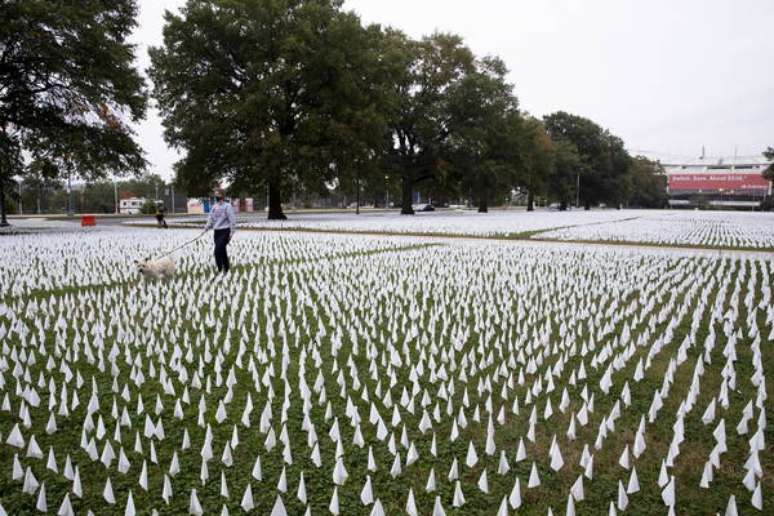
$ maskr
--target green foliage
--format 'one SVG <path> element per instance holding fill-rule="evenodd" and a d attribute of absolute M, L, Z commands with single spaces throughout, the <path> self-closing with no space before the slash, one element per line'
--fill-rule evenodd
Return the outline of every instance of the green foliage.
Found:
<path fill-rule="evenodd" d="M 450 171 L 448 160 L 450 130 L 449 91 L 454 89 L 465 76 L 475 70 L 474 56 L 458 35 L 436 33 L 419 41 L 414 41 L 398 31 L 388 30 L 385 35 L 385 59 L 393 71 L 390 75 L 392 96 L 389 120 L 389 152 L 385 164 L 389 173 L 400 178 L 402 195 L 402 214 L 412 214 L 411 197 L 414 184 L 432 179 L 442 184 Z"/>
<path fill-rule="evenodd" d="M 550 170 L 548 178 L 548 188 L 552 199 L 557 200 L 560 204 L 560 209 L 565 210 L 571 202 L 576 192 L 577 176 L 582 169 L 582 163 L 581 158 L 575 145 L 567 140 L 561 139 L 553 143 L 553 165 Z"/>
<path fill-rule="evenodd" d="M 144 81 L 134 66 L 134 47 L 126 40 L 136 25 L 137 5 L 135 1 L 108 2 L 93 0 L 74 2 L 54 2 L 42 0 L 10 0 L 0 4 L 0 212 L 5 223 L 4 194 L 9 178 L 23 171 L 23 151 L 35 158 L 57 163 L 58 169 L 69 174 L 75 171 L 84 178 L 100 177 L 108 174 L 142 170 L 146 164 L 142 150 L 133 139 L 129 123 L 141 120 L 147 107 Z"/>
<path fill-rule="evenodd" d="M 642 156 L 637 156 L 632 159 L 632 166 L 624 181 L 624 190 L 629 207 L 646 208 L 662 208 L 666 206 L 668 199 L 666 173 L 659 162 L 650 160 Z"/>
<path fill-rule="evenodd" d="M 622 140 L 588 119 L 561 111 L 544 117 L 544 122 L 548 132 L 554 141 L 567 141 L 574 145 L 580 161 L 577 171 L 580 175 L 580 198 L 587 210 L 593 204 L 604 203 L 619 204 L 624 201 L 624 179 L 631 165 L 631 159 L 626 151 Z"/>
<path fill-rule="evenodd" d="M 462 188 L 475 193 L 480 212 L 487 212 L 489 201 L 495 191 L 507 191 L 516 179 L 516 174 L 522 164 L 519 150 L 521 138 L 521 119 L 516 98 L 513 94 L 513 86 L 506 82 L 507 69 L 500 59 L 491 57 L 476 61 L 474 71 L 468 73 L 449 88 L 448 95 L 448 144 L 451 163 L 457 170 Z"/>
<path fill-rule="evenodd" d="M 157 207 L 155 201 L 151 199 L 147 199 L 141 208 L 141 213 L 144 214 L 155 214 L 157 210 Z"/>
<path fill-rule="evenodd" d="M 337 170 L 351 170 L 372 158 L 375 138 L 382 135 L 384 122 L 379 107 L 384 91 L 378 80 L 384 71 L 379 67 L 379 29 L 364 29 L 355 14 L 342 11 L 340 0 L 306 2 L 287 0 L 264 2 L 253 0 L 190 0 L 179 15 L 165 13 L 164 46 L 150 49 L 154 93 L 164 118 L 165 136 L 170 144 L 186 152 L 184 158 L 176 164 L 177 182 L 192 194 L 205 194 L 216 184 L 225 179 L 238 189 L 254 189 L 268 183 L 270 198 L 269 218 L 282 218 L 281 189 L 297 184 L 320 191 Z"/>
<path fill-rule="evenodd" d="M 5 177 L 21 171 L 19 155 L 22 149 L 35 157 L 71 165 L 82 177 L 98 177 L 110 172 L 140 171 L 145 165 L 141 149 L 133 140 L 128 121 L 138 121 L 144 116 L 146 105 L 143 79 L 134 67 L 134 46 L 126 42 L 136 23 L 137 6 L 135 1 L 109 2 L 92 1 L 74 2 L 53 2 L 41 0 L 17 0 L 3 3 L 0 9 L 0 152 L 0 175 Z"/>
<path fill-rule="evenodd" d="M 546 195 L 549 181 L 553 172 L 555 159 L 553 143 L 548 135 L 542 122 L 534 117 L 527 117 L 524 121 L 524 128 L 521 146 L 523 165 L 521 172 L 517 180 L 517 184 L 525 188 L 528 192 L 528 203 L 527 210 L 532 211 L 535 195 Z"/>

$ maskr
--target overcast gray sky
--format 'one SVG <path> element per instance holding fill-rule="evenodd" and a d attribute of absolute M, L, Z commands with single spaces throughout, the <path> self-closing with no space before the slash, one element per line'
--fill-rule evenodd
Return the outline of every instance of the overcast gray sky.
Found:
<path fill-rule="evenodd" d="M 631 152 L 646 150 L 667 157 L 698 157 L 704 144 L 709 155 L 733 155 L 736 146 L 740 155 L 757 155 L 774 141 L 774 0 L 531 0 L 345 0 L 345 8 L 358 12 L 364 22 L 395 26 L 415 38 L 437 30 L 460 34 L 477 55 L 498 54 L 507 64 L 522 108 L 537 116 L 563 110 L 588 117 L 622 137 Z M 162 43 L 163 9 L 175 9 L 185 2 L 181 0 L 141 0 L 140 26 L 133 40 L 140 45 L 139 60 L 143 68 L 148 67 L 147 46 Z M 160 120 L 154 111 L 138 129 L 139 138 L 155 170 L 169 179 L 176 156 L 163 141 Z"/>

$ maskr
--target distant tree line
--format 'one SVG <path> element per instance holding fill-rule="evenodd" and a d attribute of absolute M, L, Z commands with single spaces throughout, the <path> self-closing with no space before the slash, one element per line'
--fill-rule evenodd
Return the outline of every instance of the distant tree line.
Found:
<path fill-rule="evenodd" d="M 292 195 L 313 196 L 346 195 L 353 200 L 387 204 L 388 197 L 399 202 L 402 214 L 412 214 L 412 194 L 419 190 L 438 202 L 466 199 L 483 212 L 519 193 L 532 210 L 536 199 L 558 203 L 563 210 L 576 202 L 587 208 L 595 205 L 657 207 L 666 204 L 665 179 L 660 164 L 627 154 L 622 140 L 586 118 L 559 111 L 538 120 L 521 110 L 503 60 L 493 56 L 477 57 L 458 35 L 437 33 L 416 40 L 393 28 L 363 24 L 355 13 L 342 9 L 342 0 L 190 0 L 177 14 L 166 12 L 163 45 L 150 49 L 152 88 L 150 93 L 134 64 L 134 48 L 126 39 L 136 25 L 136 1 L 59 3 L 42 0 L 13 0 L 0 5 L 0 199 L 14 198 L 18 178 L 23 178 L 23 191 L 38 191 L 35 206 L 68 177 L 76 175 L 95 184 L 110 174 L 139 174 L 148 166 L 130 126 L 145 115 L 149 92 L 160 107 L 167 143 L 183 152 L 175 167 L 175 186 L 191 196 L 207 196 L 215 185 L 227 184 L 232 192 L 268 198 L 268 218 L 284 219 L 283 204 Z"/>
<path fill-rule="evenodd" d="M 66 213 L 71 202 L 74 213 L 85 213 L 108 214 L 116 212 L 118 200 L 133 197 L 143 198 L 152 201 L 158 198 L 165 203 L 167 210 L 171 210 L 172 205 L 171 196 L 174 193 L 176 197 L 176 211 L 184 211 L 186 198 L 171 190 L 171 185 L 155 174 L 144 174 L 116 180 L 97 179 L 89 182 L 77 182 L 72 185 L 72 191 L 68 192 L 66 183 L 56 176 L 49 177 L 36 170 L 37 162 L 32 162 L 28 168 L 27 173 L 20 177 L 9 194 L 6 203 L 6 209 L 13 214 L 57 214 Z"/>

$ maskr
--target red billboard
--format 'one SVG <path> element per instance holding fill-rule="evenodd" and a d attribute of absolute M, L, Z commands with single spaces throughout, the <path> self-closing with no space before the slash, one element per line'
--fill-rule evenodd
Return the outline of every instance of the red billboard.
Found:
<path fill-rule="evenodd" d="M 674 173 L 668 175 L 668 184 L 670 191 L 683 190 L 700 191 L 759 191 L 763 192 L 769 190 L 769 182 L 763 178 L 760 172 L 750 173 L 729 172 L 727 173 L 693 173 L 689 174 L 683 173 Z"/>

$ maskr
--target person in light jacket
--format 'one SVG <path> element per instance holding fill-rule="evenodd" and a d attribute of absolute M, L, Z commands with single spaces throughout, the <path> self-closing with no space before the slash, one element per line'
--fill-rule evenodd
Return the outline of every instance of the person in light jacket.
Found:
<path fill-rule="evenodd" d="M 229 258 L 227 252 L 227 246 L 233 236 L 235 229 L 236 219 L 234 210 L 230 203 L 225 202 L 225 192 L 221 189 L 216 189 L 215 194 L 216 202 L 212 207 L 204 230 L 214 229 L 214 255 L 217 268 L 219 273 L 227 273 L 230 267 Z"/>

